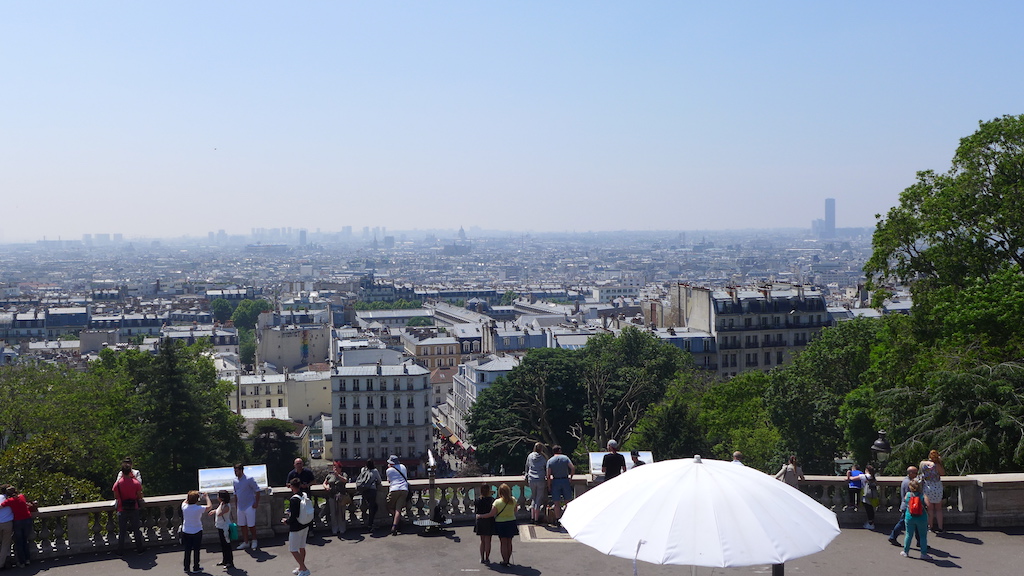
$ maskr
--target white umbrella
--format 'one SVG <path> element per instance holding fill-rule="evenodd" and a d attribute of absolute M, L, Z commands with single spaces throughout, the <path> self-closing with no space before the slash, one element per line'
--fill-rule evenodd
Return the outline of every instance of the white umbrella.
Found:
<path fill-rule="evenodd" d="M 755 469 L 719 460 L 702 460 L 697 456 L 691 459 L 670 460 L 637 467 L 586 492 L 568 505 L 561 521 L 571 537 L 606 554 L 654 563 L 715 567 L 735 567 L 781 563 L 823 550 L 840 532 L 835 514 L 805 494 Z"/>

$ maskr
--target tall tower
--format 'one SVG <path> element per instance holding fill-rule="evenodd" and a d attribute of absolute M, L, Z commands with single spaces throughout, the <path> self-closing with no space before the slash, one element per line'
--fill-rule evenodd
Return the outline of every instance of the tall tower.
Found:
<path fill-rule="evenodd" d="M 825 211 L 824 226 L 822 232 L 822 238 L 830 239 L 835 238 L 836 231 L 835 220 L 835 198 L 825 198 Z"/>

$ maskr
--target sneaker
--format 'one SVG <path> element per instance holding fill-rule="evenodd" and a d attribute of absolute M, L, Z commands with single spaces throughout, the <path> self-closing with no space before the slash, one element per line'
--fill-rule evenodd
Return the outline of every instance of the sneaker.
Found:
<path fill-rule="evenodd" d="M 923 560 L 932 560 L 932 556 L 926 553 L 923 553 L 920 558 Z"/>
<path fill-rule="evenodd" d="M 864 529 L 868 529 L 869 530 L 873 529 L 873 525 L 869 522 L 866 522 L 863 526 Z"/>
<path fill-rule="evenodd" d="M 311 572 L 307 569 L 308 570 L 300 571 L 297 576 L 310 576 L 311 574 Z"/>
<path fill-rule="evenodd" d="M 298 566 L 291 571 L 293 573 L 291 574 L 298 575 L 301 571 L 301 570 Z"/>
<path fill-rule="evenodd" d="M 254 538 L 251 542 L 251 549 L 255 551 L 256 550 L 258 550 L 258 541 L 255 539 Z"/>
<path fill-rule="evenodd" d="M 247 548 L 248 544 L 249 543 L 243 542 L 235 549 L 238 550 L 243 550 Z"/>
<path fill-rule="evenodd" d="M 900 556 L 905 558 L 909 557 L 908 556 L 907 552 L 903 551 L 900 551 Z"/>
<path fill-rule="evenodd" d="M 888 540 L 891 545 L 896 546 L 901 546 L 897 540 L 896 538 L 889 538 Z"/>

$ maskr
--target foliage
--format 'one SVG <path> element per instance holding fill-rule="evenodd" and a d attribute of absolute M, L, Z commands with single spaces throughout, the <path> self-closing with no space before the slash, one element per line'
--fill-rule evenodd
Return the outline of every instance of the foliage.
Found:
<path fill-rule="evenodd" d="M 414 327 L 423 326 L 432 326 L 434 323 L 432 319 L 428 317 L 422 316 L 412 317 L 407 323 L 406 326 Z"/>
<path fill-rule="evenodd" d="M 585 420 L 574 428 L 574 435 L 578 440 L 588 436 L 596 446 L 604 447 L 609 439 L 627 440 L 637 423 L 651 404 L 662 398 L 668 385 L 690 360 L 680 349 L 630 325 L 617 336 L 605 334 L 591 338 L 581 352 L 582 373 L 579 383 L 586 395 Z"/>
<path fill-rule="evenodd" d="M 649 407 L 626 444 L 630 449 L 651 450 L 657 460 L 690 457 L 696 454 L 710 454 L 705 429 L 698 419 L 700 399 L 708 383 L 705 376 L 691 370 L 680 374 L 668 387 L 663 399 Z"/>
<path fill-rule="evenodd" d="M 764 397 L 769 381 L 768 374 L 758 371 L 748 371 L 728 380 L 711 385 L 700 398 L 698 421 L 706 432 L 706 441 L 710 446 L 710 455 L 717 459 L 731 460 L 733 451 L 743 452 L 745 465 L 767 472 L 772 472 L 785 457 L 785 451 L 779 431 L 771 422 Z"/>
<path fill-rule="evenodd" d="M 290 422 L 273 419 L 258 420 L 249 438 L 252 442 L 252 455 L 253 461 L 266 464 L 269 478 L 283 481 L 293 466 L 294 459 L 299 456 L 299 449 L 297 443 L 291 436 L 294 432 L 294 425 Z"/>
<path fill-rule="evenodd" d="M 230 320 L 234 310 L 229 301 L 223 298 L 217 298 L 210 302 L 210 308 L 215 320 L 223 324 Z"/>
<path fill-rule="evenodd" d="M 535 442 L 539 441 L 549 445 L 560 444 L 566 454 L 571 453 L 577 443 L 568 433 L 571 426 L 581 421 L 583 410 L 583 397 L 576 383 L 580 370 L 578 353 L 563 349 L 535 349 L 528 352 L 520 365 L 482 391 L 471 409 L 467 423 L 469 432 L 477 449 L 477 460 L 493 467 L 504 464 L 509 471 L 522 469 L 525 458 Z"/>
<path fill-rule="evenodd" d="M 843 322 L 833 328 L 824 330 L 790 365 L 770 371 L 765 397 L 771 421 L 778 429 L 787 448 L 797 454 L 808 473 L 832 473 L 833 460 L 844 452 L 844 433 L 839 424 L 840 408 L 848 393 L 864 384 L 864 374 L 870 365 L 871 349 L 879 324 L 876 320 L 863 318 Z"/>
<path fill-rule="evenodd" d="M 251 365 L 255 363 L 256 352 L 255 331 L 251 329 L 238 328 L 239 342 L 239 359 L 242 364 L 247 365 Z"/>
<path fill-rule="evenodd" d="M 917 182 L 901 193 L 899 205 L 892 208 L 884 218 L 879 215 L 873 239 L 873 254 L 864 267 L 875 286 L 893 279 L 906 282 L 914 281 L 915 299 L 927 291 L 945 286 L 961 287 L 974 279 L 986 280 L 1011 263 L 1019 269 L 1024 263 L 1024 168 L 1024 116 L 1004 116 L 981 124 L 979 130 L 960 141 L 949 171 L 943 174 L 926 171 L 917 173 Z"/>
<path fill-rule="evenodd" d="M 37 500 L 40 506 L 49 506 L 75 502 L 87 502 L 101 500 L 101 493 L 94 482 L 82 477 L 82 460 L 89 457 L 89 451 L 75 438 L 52 432 L 37 435 L 0 453 L 0 477 L 14 486 L 31 500 Z M 114 476 L 112 472 L 108 479 L 112 486 Z"/>
<path fill-rule="evenodd" d="M 357 311 L 380 310 L 389 310 L 414 309 L 422 307 L 422 301 L 418 300 L 414 300 L 408 301 L 404 299 L 399 299 L 393 302 L 377 301 L 373 302 L 357 301 L 352 304 L 352 308 Z"/>
<path fill-rule="evenodd" d="M 499 305 L 504 306 L 508 306 L 512 304 L 518 297 L 518 293 L 513 290 L 509 289 L 504 292 L 500 301 Z"/>
<path fill-rule="evenodd" d="M 235 327 L 243 329 L 255 329 L 260 312 L 265 312 L 272 311 L 273 307 L 270 302 L 262 299 L 252 300 L 248 298 L 239 302 L 231 316 L 231 319 Z"/>

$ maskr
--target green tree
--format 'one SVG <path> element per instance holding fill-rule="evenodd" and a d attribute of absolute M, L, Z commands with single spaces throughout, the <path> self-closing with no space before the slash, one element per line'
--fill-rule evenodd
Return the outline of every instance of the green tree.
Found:
<path fill-rule="evenodd" d="M 251 365 L 255 363 L 256 350 L 255 331 L 251 329 L 238 328 L 239 340 L 239 358 L 241 363 L 247 365 Z"/>
<path fill-rule="evenodd" d="M 961 140 L 948 171 L 942 175 L 931 171 L 918 172 L 917 182 L 901 193 L 899 205 L 891 209 L 883 219 L 880 214 L 873 238 L 873 253 L 864 268 L 873 284 L 877 286 L 892 279 L 914 283 L 915 304 L 924 302 L 927 291 L 944 286 L 960 287 L 975 278 L 987 279 L 1008 264 L 1014 264 L 1019 271 L 1024 264 L 1024 121 L 1024 116 L 1005 116 L 980 124 L 979 130 Z"/>
<path fill-rule="evenodd" d="M 230 320 L 234 311 L 230 303 L 225 298 L 217 298 L 210 302 L 210 308 L 215 320 L 223 324 Z"/>
<path fill-rule="evenodd" d="M 427 326 L 433 326 L 433 321 L 430 317 L 418 316 L 412 318 L 408 321 L 406 325 L 410 327 Z"/>
<path fill-rule="evenodd" d="M 706 438 L 710 446 L 710 455 L 718 459 L 730 460 L 734 451 L 742 451 L 746 465 L 768 472 L 774 472 L 786 455 L 780 432 L 771 422 L 769 412 L 764 400 L 769 381 L 768 374 L 758 371 L 747 371 L 727 380 L 711 385 L 700 399 L 697 419 L 706 432 Z"/>
<path fill-rule="evenodd" d="M 504 292 L 500 301 L 500 306 L 508 306 L 512 304 L 518 297 L 518 293 L 513 290 L 509 289 Z"/>
<path fill-rule="evenodd" d="M 93 502 L 101 499 L 101 492 L 94 481 L 86 477 L 87 469 L 82 466 L 83 455 L 88 457 L 88 449 L 76 438 L 51 432 L 45 432 L 0 452 L 0 475 L 6 483 L 12 484 L 20 491 L 25 493 L 30 500 L 37 500 L 41 506 L 50 506 L 70 503 Z M 106 478 L 113 484 L 113 473 Z"/>
<path fill-rule="evenodd" d="M 282 483 L 287 475 L 288 471 L 292 469 L 294 460 L 299 454 L 298 445 L 292 436 L 295 432 L 293 423 L 274 419 L 264 419 L 256 422 L 253 431 L 249 437 L 252 443 L 252 461 L 266 463 L 268 475 L 271 479 L 279 479 Z"/>
<path fill-rule="evenodd" d="M 575 427 L 574 436 L 581 440 L 586 437 L 597 447 L 602 447 L 611 439 L 626 440 L 649 406 L 662 398 L 668 385 L 689 362 L 688 356 L 676 347 L 634 327 L 627 327 L 617 336 L 606 334 L 591 338 L 581 352 L 582 370 L 579 383 L 585 394 L 586 402 L 585 421 Z"/>
<path fill-rule="evenodd" d="M 809 473 L 832 473 L 834 458 L 845 453 L 844 432 L 839 421 L 841 407 L 847 395 L 865 382 L 865 373 L 871 364 L 871 350 L 880 323 L 872 319 L 855 319 L 824 330 L 790 365 L 770 371 L 765 399 L 772 423 L 777 427 L 787 448 L 796 453 Z"/>
<path fill-rule="evenodd" d="M 255 329 L 260 312 L 265 312 L 272 311 L 273 307 L 270 302 L 262 299 L 253 300 L 249 299 L 245 299 L 238 304 L 231 316 L 231 319 L 235 327 L 247 329 Z"/>
<path fill-rule="evenodd" d="M 631 449 L 650 450 L 658 460 L 690 457 L 696 454 L 710 455 L 710 447 L 706 439 L 706 431 L 699 421 L 700 409 L 700 399 L 707 385 L 707 376 L 691 370 L 682 373 L 669 385 L 663 398 L 649 407 L 636 426 L 626 445 Z"/>

